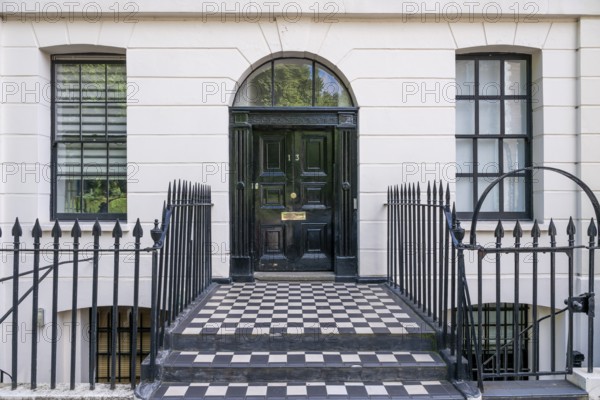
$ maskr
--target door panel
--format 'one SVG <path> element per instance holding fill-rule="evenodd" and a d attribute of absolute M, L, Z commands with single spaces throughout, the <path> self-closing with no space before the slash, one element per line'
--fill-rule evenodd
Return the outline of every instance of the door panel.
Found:
<path fill-rule="evenodd" d="M 304 270 L 332 270 L 333 230 L 333 129 L 281 129 L 255 130 L 254 136 L 255 162 L 254 202 L 255 206 L 255 270 L 299 271 Z"/>

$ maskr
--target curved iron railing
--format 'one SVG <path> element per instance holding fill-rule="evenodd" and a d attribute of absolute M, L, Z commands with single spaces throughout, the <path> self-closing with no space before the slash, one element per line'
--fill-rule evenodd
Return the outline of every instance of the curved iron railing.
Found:
<path fill-rule="evenodd" d="M 387 276 L 388 284 L 402 295 L 424 318 L 428 319 L 441 335 L 441 348 L 449 348 L 451 355 L 455 357 L 453 378 L 459 380 L 476 380 L 481 391 L 485 379 L 519 379 L 572 373 L 574 365 L 574 318 L 577 313 L 587 313 L 587 349 L 581 350 L 587 354 L 587 371 L 593 371 L 594 278 L 588 279 L 588 292 L 575 296 L 575 252 L 587 252 L 587 276 L 594 277 L 595 252 L 599 247 L 600 239 L 594 217 L 587 227 L 588 245 L 575 245 L 576 235 L 575 223 L 571 217 L 566 227 L 566 243 L 560 246 L 557 239 L 558 233 L 554 220 L 550 220 L 547 230 L 550 244 L 545 246 L 540 239 L 544 235 L 535 220 L 530 233 L 532 243 L 523 243 L 524 232 L 518 220 L 512 232 L 514 243 L 503 245 L 504 228 L 500 220 L 494 232 L 495 244 L 490 247 L 478 245 L 476 228 L 479 212 L 487 195 L 498 182 L 522 171 L 543 170 L 560 173 L 578 184 L 590 199 L 596 216 L 600 216 L 600 204 L 587 185 L 567 172 L 548 167 L 530 167 L 508 173 L 493 181 L 483 193 L 476 206 L 471 224 L 470 244 L 463 244 L 465 232 L 456 217 L 454 207 L 450 208 L 449 185 L 428 184 L 426 196 L 422 196 L 418 183 L 388 187 L 388 267 Z M 524 276 L 531 281 L 531 303 L 533 325 L 520 329 L 518 317 L 522 300 L 520 294 L 525 289 L 526 281 L 521 282 Z M 495 300 L 495 335 L 485 339 L 483 328 L 484 279 L 486 294 Z M 550 361 L 540 366 L 540 323 L 548 319 L 551 323 L 548 335 Z M 513 319 L 507 322 L 511 327 L 511 335 L 500 333 L 501 301 L 510 302 Z M 562 322 L 556 317 L 566 312 L 567 341 L 563 347 L 557 340 L 555 332 Z M 531 366 L 526 367 L 521 355 L 525 334 L 531 334 Z M 476 265 L 470 266 L 470 275 L 466 272 L 465 251 L 475 253 Z M 493 342 L 494 354 L 483 361 L 484 340 L 488 345 Z M 472 303 L 468 282 L 477 280 L 475 307 Z M 501 362 L 501 354 L 510 347 L 514 354 L 510 361 Z M 540 317 L 538 309 L 541 304 L 549 304 L 549 315 Z M 555 299 L 564 295 L 566 309 L 558 310 Z M 566 358 L 564 368 L 559 366 L 556 354 L 564 351 Z M 547 279 L 549 287 L 543 292 L 538 289 L 543 279 Z M 566 276 L 566 289 L 559 288 L 556 282 Z M 492 255 L 492 260 L 483 260 Z"/>

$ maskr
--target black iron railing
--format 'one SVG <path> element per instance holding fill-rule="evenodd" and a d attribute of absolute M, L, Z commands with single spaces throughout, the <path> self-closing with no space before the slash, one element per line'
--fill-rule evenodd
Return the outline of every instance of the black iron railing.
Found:
<path fill-rule="evenodd" d="M 467 367 L 455 368 L 456 379 L 467 379 L 468 370 L 473 368 L 471 352 L 478 349 L 468 345 L 474 336 L 472 307 L 465 273 L 464 262 L 457 253 L 457 249 L 461 248 L 464 232 L 457 219 L 454 207 L 450 208 L 450 192 L 447 184 L 445 191 L 442 182 L 428 184 L 425 202 L 421 199 L 420 185 L 405 184 L 388 188 L 388 267 L 387 274 L 388 284 L 414 305 L 415 309 L 435 327 L 441 335 L 441 347 L 449 348 L 451 358 L 466 353 Z"/>
<path fill-rule="evenodd" d="M 588 225 L 586 245 L 576 245 L 576 228 L 571 218 L 565 230 L 566 240 L 562 246 L 557 243 L 559 234 L 554 221 L 550 221 L 547 230 L 548 244 L 542 243 L 543 233 L 535 220 L 528 235 L 532 241 L 526 244 L 521 224 L 517 221 L 512 232 L 513 243 L 504 245 L 504 225 L 499 221 L 494 233 L 495 243 L 491 246 L 483 246 L 477 242 L 476 229 L 479 211 L 486 196 L 498 182 L 524 170 L 518 170 L 504 175 L 493 181 L 483 193 L 474 209 L 470 232 L 470 244 L 463 244 L 464 232 L 451 205 L 448 185 L 444 192 L 442 184 L 428 185 L 426 200 L 422 200 L 419 185 L 407 185 L 388 187 L 388 284 L 403 296 L 440 332 L 442 348 L 448 348 L 451 356 L 455 356 L 454 378 L 458 380 L 477 380 L 479 388 L 483 389 L 483 379 L 537 379 L 542 376 L 570 374 L 581 361 L 573 356 L 580 353 L 574 349 L 575 314 L 582 313 L 587 315 L 576 327 L 587 331 L 588 341 L 586 348 L 578 349 L 586 355 L 588 372 L 593 371 L 594 266 L 599 237 L 593 217 Z M 566 172 L 546 167 L 528 167 L 560 173 L 577 183 L 590 199 L 597 218 L 600 214 L 600 205 L 587 185 Z M 510 329 L 500 329 L 502 303 L 509 303 L 512 308 Z M 524 328 L 519 319 L 523 304 L 531 305 L 532 323 Z M 576 272 L 588 281 L 587 293 L 574 294 Z M 486 324 L 488 330 L 484 332 L 483 305 L 491 302 L 492 324 Z M 567 344 L 558 343 L 556 333 L 566 326 Z M 471 305 L 470 282 L 476 283 L 476 306 Z M 577 272 L 575 263 L 576 253 L 588 263 Z M 550 333 L 548 343 L 541 348 L 541 331 Z M 550 354 L 550 360 L 541 365 L 539 354 L 544 351 Z M 466 266 L 465 252 L 473 253 L 475 261 Z M 547 315 L 540 315 L 540 304 L 549 307 Z M 528 346 L 532 355 L 523 358 Z M 557 299 L 564 299 L 565 307 L 557 303 Z M 558 353 L 564 360 L 559 366 Z M 557 319 L 563 313 L 564 320 Z"/>
<path fill-rule="evenodd" d="M 157 376 L 156 358 L 159 350 L 163 345 L 166 330 L 183 310 L 210 285 L 212 280 L 211 253 L 211 190 L 209 186 L 179 182 L 169 186 L 166 204 L 163 208 L 162 224 L 159 229 L 157 220 L 151 233 L 155 243 L 152 254 L 152 275 L 151 346 L 149 360 L 149 381 Z"/>
<path fill-rule="evenodd" d="M 81 368 L 77 348 L 85 345 L 76 328 L 81 323 L 78 312 L 81 304 L 89 304 L 91 308 L 89 327 L 89 389 L 95 389 L 97 370 L 96 352 L 98 341 L 98 304 L 99 290 L 106 290 L 107 282 L 99 282 L 108 279 L 112 288 L 110 348 L 110 385 L 114 390 L 117 380 L 117 351 L 130 354 L 129 378 L 132 388 L 136 385 L 140 364 L 137 339 L 140 293 L 140 285 L 151 285 L 151 363 L 154 367 L 158 347 L 162 344 L 165 324 L 169 324 L 188 304 L 211 283 L 211 191 L 207 185 L 176 182 L 169 186 L 167 200 L 163 208 L 162 227 L 156 219 L 151 235 L 154 245 L 142 248 L 141 241 L 144 231 L 138 218 L 133 230 L 133 249 L 122 244 L 123 231 L 119 220 L 113 226 L 111 247 L 100 248 L 102 228 L 98 220 L 94 223 L 91 233 L 91 243 L 82 244 L 83 233 L 79 222 L 75 221 L 70 231 L 71 242 L 63 240 L 63 224 L 55 220 L 48 242 L 43 241 L 43 230 L 37 219 L 32 230 L 32 249 L 21 244 L 25 239 L 18 217 L 12 227 L 10 246 L 0 249 L 3 264 L 12 264 L 12 275 L 0 279 L 0 285 L 9 285 L 12 296 L 10 308 L 0 316 L 0 324 L 9 321 L 12 341 L 11 346 L 10 373 L 0 370 L 0 379 L 9 378 L 13 389 L 18 387 L 17 375 L 24 365 L 20 357 L 24 346 L 30 346 L 29 381 L 32 389 L 37 388 L 39 345 L 49 345 L 50 361 L 43 361 L 43 367 L 50 369 L 50 386 L 53 390 L 57 384 L 57 369 L 66 367 L 57 363 L 59 336 L 63 333 L 58 315 L 59 300 L 70 296 L 70 323 L 69 385 L 74 390 L 76 383 L 76 371 Z M 123 304 L 131 308 L 131 330 L 130 341 L 118 342 L 119 309 Z M 50 336 L 48 341 L 33 340 L 39 335 L 38 312 L 40 303 L 51 306 L 49 322 L 43 326 L 50 325 Z M 30 343 L 20 344 L 22 315 L 30 300 Z M 133 262 L 133 292 L 126 298 L 119 298 L 119 284 L 128 273 Z M 43 287 L 43 293 L 49 292 L 49 298 L 40 298 L 40 289 L 46 280 L 51 281 Z M 151 273 L 151 279 L 141 281 L 142 269 Z M 143 261 L 141 255 L 152 255 L 151 265 Z M 81 282 L 91 280 L 91 290 Z M 112 262 L 100 259 L 107 254 Z M 66 292 L 64 282 L 68 282 L 70 291 Z M 52 260 L 43 266 L 41 260 Z M 31 265 L 25 266 L 31 258 Z"/>

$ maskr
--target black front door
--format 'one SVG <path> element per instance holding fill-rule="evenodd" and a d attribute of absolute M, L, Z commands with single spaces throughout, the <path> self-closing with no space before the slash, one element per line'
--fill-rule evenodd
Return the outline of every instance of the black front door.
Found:
<path fill-rule="evenodd" d="M 332 270 L 333 262 L 333 160 L 334 142 L 333 128 L 275 128 L 261 129 L 256 127 L 253 134 L 254 182 L 254 259 L 255 269 L 262 271 L 321 271 Z"/>

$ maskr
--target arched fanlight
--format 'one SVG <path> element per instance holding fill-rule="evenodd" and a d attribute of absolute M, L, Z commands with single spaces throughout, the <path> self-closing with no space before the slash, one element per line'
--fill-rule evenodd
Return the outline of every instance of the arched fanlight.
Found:
<path fill-rule="evenodd" d="M 294 58 L 286 58 L 270 61 L 256 69 L 242 84 L 235 97 L 234 106 L 243 107 L 352 107 L 353 105 L 350 95 L 346 87 L 333 72 L 321 64 L 313 60 Z"/>

